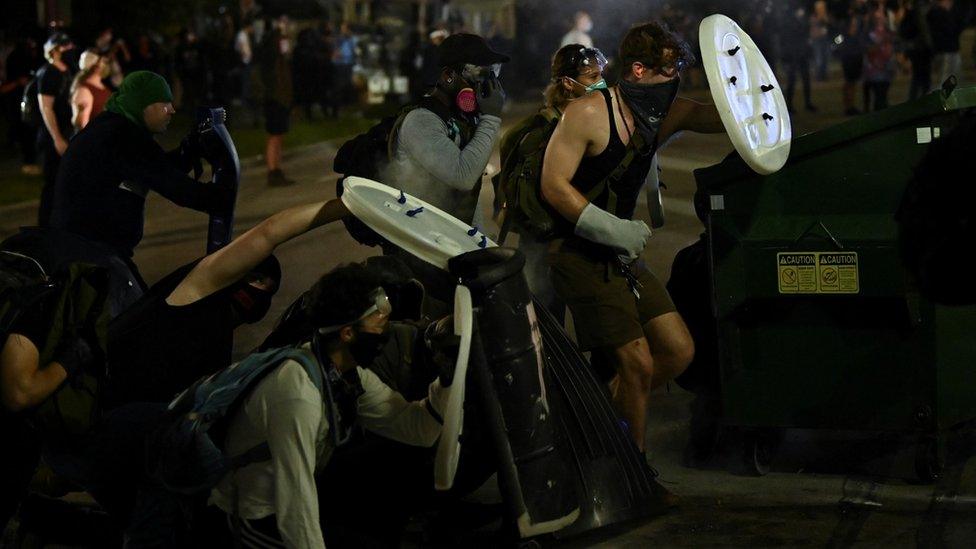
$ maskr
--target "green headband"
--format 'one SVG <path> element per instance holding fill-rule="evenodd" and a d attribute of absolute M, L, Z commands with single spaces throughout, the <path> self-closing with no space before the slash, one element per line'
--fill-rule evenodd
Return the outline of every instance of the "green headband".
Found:
<path fill-rule="evenodd" d="M 123 115 L 131 121 L 141 127 L 145 127 L 143 112 L 148 105 L 159 102 L 172 102 L 173 98 L 171 90 L 165 79 L 158 74 L 148 71 L 136 71 L 126 76 L 117 91 L 113 93 L 106 104 L 106 110 Z"/>

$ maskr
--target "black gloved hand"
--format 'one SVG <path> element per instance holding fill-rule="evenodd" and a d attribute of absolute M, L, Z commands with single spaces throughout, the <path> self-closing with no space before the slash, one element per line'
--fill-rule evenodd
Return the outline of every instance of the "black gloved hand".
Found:
<path fill-rule="evenodd" d="M 438 370 L 438 374 L 442 387 L 449 387 L 453 382 L 456 363 L 460 342 L 460 337 L 454 334 L 454 328 L 453 315 L 449 315 L 429 325 L 425 331 L 424 336 L 425 345 L 430 352 L 432 359 Z"/>
<path fill-rule="evenodd" d="M 480 83 L 478 97 L 478 104 L 483 115 L 490 115 L 500 117 L 506 99 L 506 95 L 502 87 L 500 81 L 496 78 L 492 77 Z"/>
<path fill-rule="evenodd" d="M 61 365 L 67 373 L 68 379 L 71 379 L 82 373 L 95 359 L 95 355 L 91 347 L 85 339 L 81 337 L 74 337 L 63 343 L 55 355 L 53 361 Z"/>
<path fill-rule="evenodd" d="M 236 189 L 233 184 L 226 182 L 216 182 L 212 181 L 205 184 L 211 187 L 213 194 L 207 212 L 212 215 L 220 216 L 228 214 L 233 211 L 236 200 Z"/>
<path fill-rule="evenodd" d="M 179 155 L 184 165 L 192 169 L 194 175 L 194 179 L 199 180 L 203 172 L 203 167 L 202 163 L 203 151 L 201 141 L 201 137 L 198 129 L 194 128 L 181 141 L 179 147 Z"/>

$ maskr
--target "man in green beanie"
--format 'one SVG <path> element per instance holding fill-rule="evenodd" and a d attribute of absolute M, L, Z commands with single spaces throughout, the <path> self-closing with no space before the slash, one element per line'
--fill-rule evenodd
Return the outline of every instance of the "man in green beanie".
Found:
<path fill-rule="evenodd" d="M 56 242 L 64 242 L 63 253 L 69 255 L 84 254 L 86 261 L 100 263 L 99 258 L 114 267 L 118 292 L 115 296 L 113 309 L 119 309 L 138 298 L 145 286 L 130 258 L 143 235 L 145 199 L 150 190 L 157 192 L 178 205 L 209 213 L 231 208 L 234 194 L 230 184 L 200 183 L 187 175 L 196 159 L 187 139 L 175 150 L 166 153 L 155 140 L 154 135 L 165 131 L 175 111 L 170 87 L 162 76 L 148 71 L 138 71 L 129 74 L 108 101 L 105 110 L 72 139 L 62 159 L 54 194 L 50 230 Z"/>

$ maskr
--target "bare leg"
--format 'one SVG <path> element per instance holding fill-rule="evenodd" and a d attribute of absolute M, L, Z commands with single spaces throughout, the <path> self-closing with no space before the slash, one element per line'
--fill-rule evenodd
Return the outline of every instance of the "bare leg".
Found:
<path fill-rule="evenodd" d="M 612 350 L 617 367 L 617 377 L 611 384 L 613 391 L 613 402 L 620 416 L 627 422 L 631 436 L 638 448 L 643 452 L 646 423 L 646 413 L 649 394 L 654 371 L 654 365 L 647 340 L 643 336 Z"/>
<path fill-rule="evenodd" d="M 276 170 L 280 168 L 282 144 L 283 135 L 269 135 L 266 144 L 266 163 L 269 171 Z"/>
<path fill-rule="evenodd" d="M 643 326 L 646 339 L 649 343 L 654 365 L 654 370 L 651 382 L 651 391 L 657 389 L 681 374 L 687 368 L 694 356 L 694 342 L 681 316 L 676 312 L 670 312 L 652 319 Z"/>

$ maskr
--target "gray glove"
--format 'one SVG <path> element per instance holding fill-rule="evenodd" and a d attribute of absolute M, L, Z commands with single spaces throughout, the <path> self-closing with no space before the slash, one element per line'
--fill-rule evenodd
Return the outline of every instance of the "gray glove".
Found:
<path fill-rule="evenodd" d="M 590 203 L 585 207 L 578 220 L 574 230 L 575 234 L 593 242 L 605 245 L 612 248 L 620 254 L 622 260 L 628 263 L 638 258 L 645 247 L 648 237 L 652 234 L 650 228 L 642 221 L 621 219 Z"/>
<path fill-rule="evenodd" d="M 489 78 L 481 83 L 479 87 L 478 104 L 481 111 L 484 115 L 490 115 L 500 118 L 506 98 L 506 94 L 497 78 Z"/>

